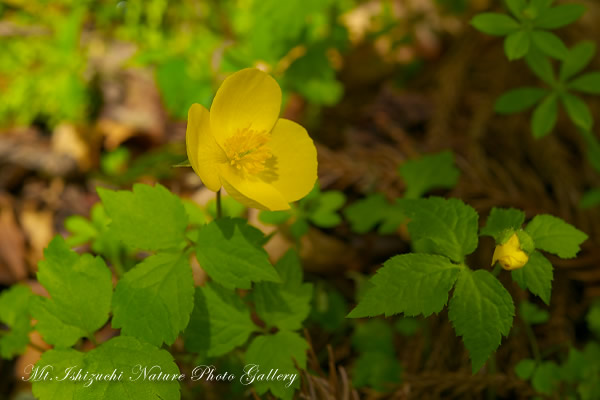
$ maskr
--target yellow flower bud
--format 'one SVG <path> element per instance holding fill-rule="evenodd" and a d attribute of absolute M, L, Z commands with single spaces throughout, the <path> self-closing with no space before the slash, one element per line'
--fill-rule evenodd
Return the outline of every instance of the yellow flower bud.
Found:
<path fill-rule="evenodd" d="M 527 264 L 529 257 L 521 248 L 519 239 L 516 233 L 511 236 L 507 242 L 496 246 L 493 256 L 492 262 L 492 266 L 498 261 L 505 270 L 512 270 L 521 268 Z"/>

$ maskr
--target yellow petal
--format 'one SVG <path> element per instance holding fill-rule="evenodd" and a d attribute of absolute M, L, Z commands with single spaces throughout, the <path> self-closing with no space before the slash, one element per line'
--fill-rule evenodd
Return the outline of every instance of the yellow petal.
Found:
<path fill-rule="evenodd" d="M 498 261 L 505 270 L 512 270 L 524 267 L 528 263 L 529 257 L 520 247 L 520 242 L 516 233 L 511 236 L 507 242 L 496 246 L 492 260 L 492 266 Z"/>
<path fill-rule="evenodd" d="M 218 164 L 226 161 L 225 153 L 217 143 L 211 133 L 210 126 L 210 115 L 208 110 L 199 104 L 193 104 L 190 108 L 188 114 L 188 121 L 186 133 L 186 145 L 188 158 L 195 172 L 199 176 L 206 187 L 213 191 L 218 191 L 222 185 L 219 176 Z"/>
<path fill-rule="evenodd" d="M 265 163 L 266 169 L 259 174 L 260 178 L 274 187 L 281 193 L 288 203 L 298 200 L 308 194 L 314 186 L 317 176 L 317 154 L 315 145 L 305 129 L 295 122 L 285 119 L 279 119 L 274 127 L 269 141 L 267 145 L 273 156 Z"/>
<path fill-rule="evenodd" d="M 269 132 L 273 127 L 280 113 L 281 101 L 281 89 L 275 80 L 269 75 L 257 69 L 244 69 L 233 74 L 225 80 L 217 92 L 213 101 L 210 112 L 210 121 L 213 134 L 219 144 L 223 146 L 226 139 L 240 130 L 246 129 L 261 132 Z"/>
<path fill-rule="evenodd" d="M 289 204 L 285 199 L 282 194 L 271 185 L 255 177 L 243 176 L 231 166 L 224 165 L 220 167 L 220 175 L 223 186 L 229 195 L 239 202 L 248 207 L 274 211 L 277 210 L 284 210 L 290 208 Z"/>

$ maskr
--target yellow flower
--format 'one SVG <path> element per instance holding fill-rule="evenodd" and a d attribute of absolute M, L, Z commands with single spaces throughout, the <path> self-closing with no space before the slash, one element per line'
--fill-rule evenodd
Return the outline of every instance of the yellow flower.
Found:
<path fill-rule="evenodd" d="M 257 69 L 244 69 L 233 74 L 226 79 L 217 92 L 209 111 L 201 105 L 193 104 L 189 110 L 186 140 L 188 158 L 194 170 L 209 189 L 216 192 L 222 187 L 233 197 L 246 206 L 262 209 L 275 210 L 290 209 L 289 203 L 300 199 L 310 192 L 317 178 L 317 158 L 315 146 L 305 129 L 297 123 L 279 117 L 281 102 L 281 89 L 272 77 Z"/>
<path fill-rule="evenodd" d="M 492 266 L 498 261 L 505 270 L 512 270 L 521 268 L 527 264 L 529 257 L 521 248 L 519 239 L 516 233 L 511 236 L 507 242 L 496 246 L 493 256 L 492 262 Z"/>

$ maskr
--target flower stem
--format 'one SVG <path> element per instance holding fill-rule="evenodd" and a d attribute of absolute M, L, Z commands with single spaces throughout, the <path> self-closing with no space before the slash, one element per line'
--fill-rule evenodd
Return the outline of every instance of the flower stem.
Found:
<path fill-rule="evenodd" d="M 524 321 L 523 320 L 524 323 L 526 335 L 530 343 L 530 344 L 535 361 L 539 363 L 542 359 L 538 344 L 534 333 L 532 328 L 530 324 Z"/>
<path fill-rule="evenodd" d="M 221 190 L 218 190 L 216 194 L 217 215 L 217 219 L 219 219 L 222 217 L 222 213 L 221 194 Z"/>

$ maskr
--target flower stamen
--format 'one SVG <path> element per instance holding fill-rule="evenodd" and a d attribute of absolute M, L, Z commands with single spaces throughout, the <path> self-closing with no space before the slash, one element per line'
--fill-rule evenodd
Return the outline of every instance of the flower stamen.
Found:
<path fill-rule="evenodd" d="M 241 172 L 245 172 L 252 175 L 256 175 L 264 170 L 266 161 L 272 157 L 272 153 L 266 144 L 269 139 L 269 135 L 263 131 L 257 131 L 246 128 L 239 131 L 225 140 L 224 147 L 225 152 L 230 165 Z"/>

